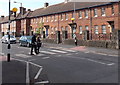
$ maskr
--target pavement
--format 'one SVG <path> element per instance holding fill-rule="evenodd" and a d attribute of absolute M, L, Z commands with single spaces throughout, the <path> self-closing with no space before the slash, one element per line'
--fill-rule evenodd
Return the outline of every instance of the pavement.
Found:
<path fill-rule="evenodd" d="M 43 44 L 47 47 L 53 47 L 58 48 L 62 47 L 60 48 L 65 48 L 73 50 L 86 52 L 93 53 L 102 54 L 105 55 L 103 54 L 108 55 L 119 57 L 118 56 L 120 50 L 112 49 L 102 48 L 98 47 L 94 47 L 80 46 L 70 45 L 56 44 L 45 43 Z"/>
<path fill-rule="evenodd" d="M 26 79 L 25 75 L 26 71 L 25 73 L 26 69 L 26 63 L 14 60 L 15 59 L 11 59 L 11 61 L 9 62 L 7 62 L 7 58 L 4 56 L 0 56 L 0 62 L 2 62 L 2 83 L 3 85 L 16 84 L 20 84 L 24 85 L 26 83 L 25 79 L 26 81 L 25 77 Z"/>

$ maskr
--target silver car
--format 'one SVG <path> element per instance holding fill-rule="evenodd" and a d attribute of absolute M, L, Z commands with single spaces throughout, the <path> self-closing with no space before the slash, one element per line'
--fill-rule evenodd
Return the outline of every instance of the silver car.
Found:
<path fill-rule="evenodd" d="M 8 40 L 8 35 L 4 35 L 1 40 L 3 42 L 1 43 L 6 43 L 6 45 L 9 41 Z M 16 43 L 16 39 L 15 36 L 11 35 L 10 36 L 10 43 Z"/>

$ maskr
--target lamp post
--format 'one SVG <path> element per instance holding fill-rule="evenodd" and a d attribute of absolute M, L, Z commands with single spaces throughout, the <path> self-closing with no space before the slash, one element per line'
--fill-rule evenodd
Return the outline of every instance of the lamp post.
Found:
<path fill-rule="evenodd" d="M 22 36 L 24 33 L 23 34 L 24 30 L 23 28 L 25 27 L 22 27 L 23 26 L 25 26 L 21 24 L 21 32 Z M 17 3 L 21 5 L 20 6 L 21 8 L 23 4 L 20 2 L 13 1 L 15 2 L 13 3 Z M 21 19 L 23 14 L 23 9 L 22 7 L 21 14 Z M 24 19 L 23 22 L 24 24 Z M 22 19 L 21 20 L 22 22 Z"/>
<path fill-rule="evenodd" d="M 10 51 L 11 47 L 10 42 L 10 27 L 11 19 L 10 21 L 11 13 L 11 9 L 10 11 L 11 7 L 10 9 L 11 5 L 11 0 L 9 0 L 9 14 L 8 27 L 8 50 L 7 57 L 7 61 L 10 62 Z M 13 12 L 16 14 L 17 10 L 17 8 L 13 8 L 12 11 Z"/>

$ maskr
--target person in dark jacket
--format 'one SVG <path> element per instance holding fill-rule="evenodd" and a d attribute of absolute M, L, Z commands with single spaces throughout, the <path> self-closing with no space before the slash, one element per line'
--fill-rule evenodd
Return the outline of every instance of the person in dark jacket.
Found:
<path fill-rule="evenodd" d="M 38 34 L 37 41 L 37 53 L 39 53 L 40 49 L 42 42 L 41 44 L 40 36 Z"/>
<path fill-rule="evenodd" d="M 36 35 L 34 34 L 32 38 L 31 47 L 31 55 L 33 55 L 33 48 L 36 55 L 37 54 L 36 45 L 37 45 L 36 40 Z"/>

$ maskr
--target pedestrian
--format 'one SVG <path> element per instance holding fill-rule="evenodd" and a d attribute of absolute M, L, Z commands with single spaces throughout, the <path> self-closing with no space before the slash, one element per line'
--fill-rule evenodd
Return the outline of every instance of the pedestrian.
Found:
<path fill-rule="evenodd" d="M 40 48 L 42 43 L 40 39 L 40 35 L 38 35 L 37 38 L 37 53 L 40 53 L 39 50 L 40 52 Z"/>
<path fill-rule="evenodd" d="M 74 41 L 76 46 L 77 46 L 77 39 L 76 36 Z"/>
<path fill-rule="evenodd" d="M 33 53 L 33 48 L 36 55 L 37 53 L 36 47 L 37 45 L 36 41 L 36 37 L 35 33 L 32 37 L 31 48 L 31 55 L 35 55 Z"/>

